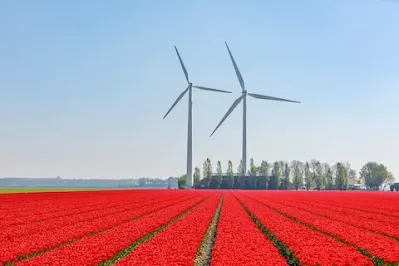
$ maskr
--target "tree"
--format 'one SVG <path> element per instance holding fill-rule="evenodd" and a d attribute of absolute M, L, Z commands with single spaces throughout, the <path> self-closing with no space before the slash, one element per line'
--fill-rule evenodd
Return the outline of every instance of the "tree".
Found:
<path fill-rule="evenodd" d="M 363 179 L 365 184 L 368 189 L 377 190 L 379 190 L 380 186 L 386 182 L 390 176 L 388 171 L 385 165 L 376 163 L 377 162 L 369 162 L 365 165 L 364 165 L 360 171 L 360 177 Z"/>
<path fill-rule="evenodd" d="M 344 180 L 344 190 L 347 190 L 349 186 L 349 175 L 351 171 L 351 164 L 349 162 L 345 162 L 343 165 L 346 171 L 346 178 Z"/>
<path fill-rule="evenodd" d="M 330 190 L 334 188 L 334 174 L 332 169 L 330 168 L 327 169 L 326 177 L 327 181 L 326 187 L 329 191 Z"/>
<path fill-rule="evenodd" d="M 329 190 L 330 190 L 334 188 L 334 174 L 333 170 L 328 163 L 324 163 L 323 167 L 324 169 L 324 173 L 325 179 L 324 184 L 325 182 L 325 188 Z"/>
<path fill-rule="evenodd" d="M 203 166 L 203 174 L 204 180 L 207 176 L 208 166 L 208 158 L 204 161 Z"/>
<path fill-rule="evenodd" d="M 280 164 L 277 162 L 276 162 L 273 164 L 272 175 L 270 179 L 269 185 L 269 189 L 277 189 L 280 187 L 281 181 L 281 173 Z"/>
<path fill-rule="evenodd" d="M 322 173 L 322 168 L 320 163 L 318 160 L 312 159 L 310 163 L 312 175 L 313 184 L 315 185 L 317 190 L 320 190 L 323 184 Z"/>
<path fill-rule="evenodd" d="M 318 162 L 317 160 L 313 159 L 310 162 L 310 167 L 311 169 L 313 182 L 316 182 L 316 170 Z"/>
<path fill-rule="evenodd" d="M 216 172 L 217 170 L 217 175 L 221 178 L 223 173 L 222 170 L 221 161 L 219 161 L 218 160 L 217 165 Z"/>
<path fill-rule="evenodd" d="M 204 162 L 203 167 L 203 174 L 204 178 L 203 181 L 204 183 L 206 188 L 209 188 L 210 186 L 211 181 L 212 177 L 212 168 L 211 161 L 208 157 Z"/>
<path fill-rule="evenodd" d="M 207 160 L 207 172 L 206 176 L 207 178 L 211 178 L 212 176 L 212 166 L 211 161 L 208 157 Z"/>
<path fill-rule="evenodd" d="M 251 189 L 256 189 L 257 187 L 257 168 L 254 162 L 253 158 L 251 158 L 250 161 L 249 178 L 249 184 L 248 188 Z"/>
<path fill-rule="evenodd" d="M 352 184 L 351 185 L 359 183 L 358 182 L 356 172 L 354 169 L 350 169 L 348 173 L 348 184 Z"/>
<path fill-rule="evenodd" d="M 276 188 L 279 189 L 283 189 L 283 188 L 285 184 L 285 162 L 281 160 L 277 162 L 279 166 L 280 172 L 280 183 L 278 187 Z"/>
<path fill-rule="evenodd" d="M 228 189 L 232 189 L 234 185 L 234 173 L 233 168 L 232 161 L 229 160 L 228 163 L 227 174 L 228 178 L 226 183 L 227 183 L 226 185 Z"/>
<path fill-rule="evenodd" d="M 218 188 L 222 182 L 223 175 L 221 161 L 219 161 L 218 160 L 216 170 L 217 174 Z"/>
<path fill-rule="evenodd" d="M 304 168 L 305 176 L 305 186 L 308 191 L 313 185 L 313 176 L 310 169 L 310 165 L 307 161 L 305 164 L 305 170 Z"/>
<path fill-rule="evenodd" d="M 292 161 L 291 166 L 291 167 L 293 171 L 293 185 L 296 190 L 301 189 L 303 185 L 303 163 L 295 160 L 296 161 Z"/>
<path fill-rule="evenodd" d="M 329 168 L 330 170 L 330 165 L 327 163 L 323 163 L 322 165 L 323 179 L 323 183 L 325 188 L 327 188 L 327 173 Z"/>
<path fill-rule="evenodd" d="M 362 167 L 359 173 L 361 180 L 362 178 L 365 185 L 366 185 L 367 189 L 370 189 L 374 187 L 375 186 L 379 187 L 379 186 L 376 181 L 375 183 L 373 179 L 373 172 L 377 167 L 378 169 L 378 164 L 374 162 L 368 162 L 367 164 Z"/>
<path fill-rule="evenodd" d="M 347 183 L 348 185 L 347 179 L 348 171 L 347 173 L 347 168 L 342 163 L 338 162 L 335 167 L 336 169 L 336 174 L 335 181 L 337 189 L 342 190 L 347 190 Z"/>
<path fill-rule="evenodd" d="M 392 173 L 390 172 L 388 172 L 388 176 L 384 183 L 383 189 L 384 191 L 387 186 L 390 187 L 395 181 L 395 179 Z"/>
<path fill-rule="evenodd" d="M 283 173 L 282 177 L 283 176 L 280 188 L 285 190 L 288 189 L 290 181 L 290 170 L 291 170 L 287 162 L 286 164 L 285 162 L 283 170 L 284 169 Z"/>
<path fill-rule="evenodd" d="M 262 177 L 259 181 L 259 188 L 266 189 L 268 188 L 269 180 L 269 166 L 268 162 L 263 160 L 259 168 L 259 172 L 262 176 Z"/>
<path fill-rule="evenodd" d="M 316 189 L 319 190 L 321 189 L 324 184 L 323 183 L 324 178 L 323 177 L 323 168 L 322 164 L 318 161 L 317 160 L 316 167 L 316 175 L 315 179 Z"/>
<path fill-rule="evenodd" d="M 256 176 L 257 172 L 257 168 L 255 164 L 254 165 L 254 160 L 252 157 L 250 160 L 250 165 L 249 174 L 253 176 Z"/>
<path fill-rule="evenodd" d="M 238 167 L 237 172 L 238 175 L 235 181 L 235 188 L 244 188 L 244 179 L 245 173 L 243 167 L 243 163 L 241 159 Z"/>
<path fill-rule="evenodd" d="M 240 163 L 238 167 L 237 172 L 240 176 L 244 176 L 245 174 L 243 167 L 243 162 L 244 161 L 240 160 Z"/>
<path fill-rule="evenodd" d="M 284 161 L 280 160 L 281 161 L 278 161 L 279 167 L 281 174 L 282 179 L 285 173 L 285 165 L 286 163 Z"/>
<path fill-rule="evenodd" d="M 183 176 L 179 177 L 178 182 L 178 187 L 179 189 L 183 189 L 186 188 L 186 175 L 181 175 Z"/>
<path fill-rule="evenodd" d="M 195 167 L 194 172 L 193 179 L 194 177 L 194 187 L 199 187 L 200 183 L 201 175 L 200 169 L 197 167 Z"/>
<path fill-rule="evenodd" d="M 207 158 L 207 174 L 206 176 L 207 180 L 211 180 L 210 181 L 209 187 L 213 189 L 218 189 L 220 185 L 219 175 L 213 176 L 212 173 L 212 166 L 211 162 L 209 158 Z"/>

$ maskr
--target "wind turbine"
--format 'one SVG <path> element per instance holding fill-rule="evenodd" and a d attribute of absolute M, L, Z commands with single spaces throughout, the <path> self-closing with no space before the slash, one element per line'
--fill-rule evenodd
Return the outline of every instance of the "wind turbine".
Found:
<path fill-rule="evenodd" d="M 167 112 L 163 118 L 164 119 L 172 110 L 175 106 L 183 97 L 187 92 L 189 93 L 188 102 L 188 125 L 187 148 L 187 165 L 186 180 L 186 184 L 189 188 L 193 186 L 192 165 L 192 88 L 208 91 L 227 93 L 231 93 L 232 92 L 212 88 L 201 86 L 194 86 L 192 82 L 190 82 L 187 71 L 183 62 L 176 46 L 174 46 L 177 55 L 179 60 L 187 82 L 188 84 L 187 88 L 181 93 Z"/>
<path fill-rule="evenodd" d="M 243 136 L 242 145 L 242 160 L 244 175 L 248 174 L 247 173 L 246 148 L 246 109 L 247 111 L 246 99 L 247 95 L 257 99 L 258 99 L 289 102 L 300 103 L 299 101 L 296 101 L 280 98 L 268 96 L 252 93 L 248 93 L 245 87 L 244 81 L 231 52 L 226 41 L 225 44 L 229 54 L 242 90 L 242 95 L 237 98 L 224 116 L 210 136 L 212 136 L 241 101 L 243 101 L 243 133 L 242 138 Z"/>

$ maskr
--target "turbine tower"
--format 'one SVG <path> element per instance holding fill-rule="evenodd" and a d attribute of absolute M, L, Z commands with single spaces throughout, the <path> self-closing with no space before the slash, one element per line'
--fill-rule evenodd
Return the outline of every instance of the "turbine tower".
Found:
<path fill-rule="evenodd" d="M 177 55 L 179 60 L 187 82 L 188 84 L 187 88 L 181 93 L 167 112 L 163 118 L 164 119 L 172 110 L 175 106 L 183 97 L 187 92 L 189 93 L 188 100 L 188 124 L 187 147 L 187 165 L 186 180 L 186 184 L 189 188 L 193 186 L 192 160 L 192 88 L 208 91 L 227 93 L 231 93 L 232 92 L 221 90 L 215 89 L 207 87 L 199 86 L 194 86 L 192 82 L 190 82 L 187 71 L 183 62 L 176 46 L 174 46 Z"/>
<path fill-rule="evenodd" d="M 248 93 L 245 87 L 244 81 L 231 52 L 226 41 L 225 43 L 226 47 L 233 65 L 238 79 L 242 90 L 242 95 L 237 98 L 233 103 L 210 136 L 212 136 L 241 101 L 243 101 L 243 116 L 242 151 L 242 160 L 244 175 L 248 174 L 247 173 L 247 159 L 246 130 L 246 114 L 247 106 L 246 99 L 247 95 L 257 99 L 258 99 L 289 102 L 300 103 L 299 101 L 296 101 L 280 98 L 268 96 L 252 93 Z"/>

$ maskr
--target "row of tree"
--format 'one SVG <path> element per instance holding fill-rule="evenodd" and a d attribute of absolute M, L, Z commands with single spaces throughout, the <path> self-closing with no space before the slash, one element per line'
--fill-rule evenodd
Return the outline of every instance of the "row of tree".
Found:
<path fill-rule="evenodd" d="M 233 163 L 229 160 L 228 162 L 227 171 L 223 174 L 221 162 L 217 161 L 216 174 L 213 173 L 211 160 L 208 157 L 203 164 L 202 178 L 200 168 L 195 167 L 194 174 L 194 188 L 246 189 L 307 189 L 347 190 L 352 185 L 363 185 L 370 190 L 374 190 L 385 189 L 385 186 L 394 184 L 395 179 L 385 165 L 374 162 L 369 162 L 362 167 L 357 178 L 357 172 L 347 163 L 338 162 L 333 165 L 316 160 L 312 160 L 307 162 L 295 161 L 290 162 L 282 161 L 277 161 L 271 164 L 266 161 L 262 161 L 260 165 L 255 165 L 254 160 L 250 158 L 250 166 L 247 174 L 244 173 L 241 160 L 236 173 L 233 170 Z M 185 187 L 185 175 L 179 179 L 179 187 Z"/>

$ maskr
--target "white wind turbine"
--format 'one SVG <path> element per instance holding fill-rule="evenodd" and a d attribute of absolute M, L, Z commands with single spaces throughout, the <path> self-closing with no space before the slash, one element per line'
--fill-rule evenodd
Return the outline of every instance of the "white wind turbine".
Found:
<path fill-rule="evenodd" d="M 248 93 L 246 89 L 245 90 L 245 85 L 244 81 L 235 61 L 226 41 L 225 43 L 233 65 L 242 90 L 242 95 L 235 100 L 232 105 L 224 116 L 211 135 L 212 136 L 221 125 L 231 113 L 239 103 L 243 100 L 243 133 L 242 138 L 243 136 L 242 149 L 242 158 L 243 170 L 245 175 L 247 174 L 246 147 L 246 110 L 247 108 L 246 103 L 246 99 L 247 95 L 248 95 L 254 98 L 267 100 L 280 101 L 297 103 L 301 103 L 298 101 L 296 101 L 280 98 L 251 93 Z"/>
<path fill-rule="evenodd" d="M 232 92 L 200 86 L 196 86 L 192 84 L 189 79 L 187 71 L 179 53 L 176 46 L 174 46 L 177 55 L 179 60 L 187 82 L 188 84 L 187 88 L 181 93 L 167 112 L 163 118 L 164 120 L 166 117 L 187 92 L 189 93 L 188 102 L 188 125 L 187 148 L 187 165 L 186 180 L 186 184 L 189 188 L 193 186 L 192 160 L 192 88 L 209 91 L 226 93 L 230 93 Z"/>

